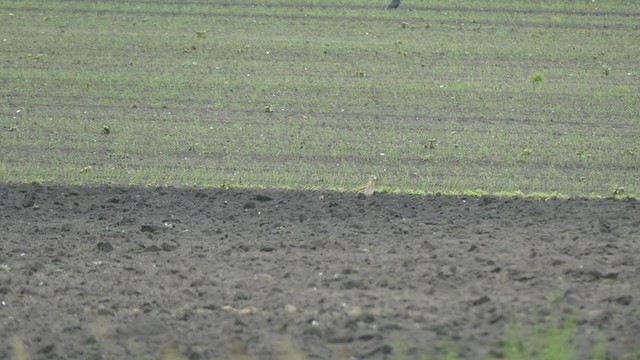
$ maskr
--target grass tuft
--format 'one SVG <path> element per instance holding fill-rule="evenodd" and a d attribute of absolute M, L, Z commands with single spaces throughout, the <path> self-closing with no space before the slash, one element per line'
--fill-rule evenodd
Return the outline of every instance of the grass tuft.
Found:
<path fill-rule="evenodd" d="M 533 83 L 541 83 L 545 81 L 544 75 L 540 73 L 535 73 L 531 75 L 530 76 L 530 81 Z"/>

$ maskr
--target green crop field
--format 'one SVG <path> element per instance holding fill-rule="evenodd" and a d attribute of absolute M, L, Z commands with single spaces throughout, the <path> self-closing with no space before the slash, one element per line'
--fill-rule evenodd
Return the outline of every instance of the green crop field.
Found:
<path fill-rule="evenodd" d="M 352 191 L 372 173 L 379 177 L 382 191 L 422 193 L 482 193 L 600 197 L 640 195 L 640 5 L 635 1 L 456 1 L 405 1 L 397 11 L 386 11 L 382 1 L 249 1 L 238 2 L 180 1 L 0 1 L 0 180 L 7 182 L 99 183 L 223 187 L 323 188 Z"/>

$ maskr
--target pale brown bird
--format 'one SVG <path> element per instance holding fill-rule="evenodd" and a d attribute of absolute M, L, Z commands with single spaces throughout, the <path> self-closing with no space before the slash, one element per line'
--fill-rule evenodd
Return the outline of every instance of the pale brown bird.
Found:
<path fill-rule="evenodd" d="M 378 179 L 375 175 L 371 175 L 367 184 L 361 188 L 360 189 L 357 193 L 358 197 L 368 197 L 372 196 L 375 190 L 375 186 Z"/>

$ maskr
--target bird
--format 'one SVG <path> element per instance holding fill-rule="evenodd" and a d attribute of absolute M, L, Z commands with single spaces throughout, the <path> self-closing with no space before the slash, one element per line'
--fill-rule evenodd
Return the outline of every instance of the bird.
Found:
<path fill-rule="evenodd" d="M 359 189 L 357 195 L 359 198 L 372 196 L 375 190 L 375 186 L 378 179 L 375 175 L 371 175 L 367 184 Z"/>
<path fill-rule="evenodd" d="M 394 9 L 398 8 L 400 4 L 400 0 L 391 0 L 391 2 L 387 5 L 386 9 Z"/>

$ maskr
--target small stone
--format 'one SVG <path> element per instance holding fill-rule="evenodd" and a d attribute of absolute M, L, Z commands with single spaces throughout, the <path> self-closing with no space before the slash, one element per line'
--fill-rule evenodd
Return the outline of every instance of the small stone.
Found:
<path fill-rule="evenodd" d="M 356 280 L 347 280 L 342 283 L 342 288 L 347 290 L 352 289 L 358 288 L 362 288 L 364 284 L 363 285 L 362 281 Z"/>
<path fill-rule="evenodd" d="M 366 341 L 379 340 L 383 337 L 381 336 L 383 335 L 371 333 L 366 333 L 368 334 L 363 334 L 359 336 L 358 336 L 357 340 L 362 341 Z"/>
<path fill-rule="evenodd" d="M 116 221 L 116 225 L 122 226 L 125 225 L 131 225 L 135 223 L 135 220 L 129 217 L 123 216 L 117 223 Z"/>
<path fill-rule="evenodd" d="M 368 324 L 372 324 L 375 320 L 375 316 L 370 313 L 366 313 L 359 317 L 358 320 L 364 323 Z"/>
<path fill-rule="evenodd" d="M 173 250 L 177 249 L 178 245 L 177 243 L 172 241 L 167 241 L 169 242 L 163 242 L 161 245 L 161 249 L 164 251 L 173 251 Z"/>
<path fill-rule="evenodd" d="M 622 295 L 624 296 L 620 296 L 613 299 L 614 302 L 620 305 L 626 306 L 630 305 L 630 304 L 632 300 L 632 296 L 630 295 Z"/>
<path fill-rule="evenodd" d="M 362 358 L 367 358 L 382 357 L 387 357 L 383 355 L 387 355 L 390 354 L 393 350 L 391 346 L 386 344 L 375 348 L 369 352 L 360 356 Z"/>
<path fill-rule="evenodd" d="M 488 296 L 484 295 L 483 296 L 479 298 L 474 300 L 471 302 L 473 306 L 478 306 L 488 302 L 490 302 L 490 298 Z"/>
<path fill-rule="evenodd" d="M 583 300 L 580 295 L 576 293 L 576 291 L 570 289 L 570 290 L 565 291 L 563 298 L 564 303 L 571 306 L 576 306 L 580 304 Z"/>
<path fill-rule="evenodd" d="M 609 222 L 605 219 L 600 219 L 599 224 L 599 229 L 601 233 L 611 233 L 611 226 Z"/>
<path fill-rule="evenodd" d="M 105 308 L 100 308 L 102 309 L 98 309 L 97 314 L 103 316 L 115 316 L 115 314 L 112 310 Z"/>
<path fill-rule="evenodd" d="M 154 225 L 148 224 L 142 224 L 140 228 L 140 231 L 143 232 L 148 232 L 152 233 L 156 232 L 159 228 L 159 227 Z"/>
<path fill-rule="evenodd" d="M 161 251 L 161 248 L 155 245 L 151 245 L 151 246 L 145 248 L 144 252 L 157 252 Z"/>
<path fill-rule="evenodd" d="M 614 280 L 617 279 L 621 271 L 620 269 L 610 269 L 602 273 L 602 277 L 606 279 L 610 279 Z"/>
<path fill-rule="evenodd" d="M 190 285 L 190 287 L 198 287 L 206 285 L 204 279 L 197 279 L 193 281 L 192 281 Z"/>
<path fill-rule="evenodd" d="M 489 318 L 489 324 L 493 325 L 494 324 L 504 319 L 504 316 L 500 314 L 495 314 Z"/>
<path fill-rule="evenodd" d="M 594 269 L 567 269 L 564 274 L 576 280 L 587 282 L 592 282 L 600 280 L 604 276 L 598 270 Z"/>
<path fill-rule="evenodd" d="M 352 306 L 347 310 L 347 314 L 348 316 L 353 318 L 361 316 L 363 312 L 362 308 L 360 306 L 354 305 L 356 306 Z"/>
<path fill-rule="evenodd" d="M 376 316 L 380 316 L 384 313 L 383 312 L 382 308 L 376 308 L 378 307 L 371 309 L 370 308 L 369 312 L 371 315 Z"/>
<path fill-rule="evenodd" d="M 525 282 L 536 278 L 536 274 L 534 272 L 521 269 L 509 269 L 508 274 L 509 280 L 521 282 Z"/>
<path fill-rule="evenodd" d="M 53 344 L 48 344 L 48 345 L 41 347 L 38 351 L 39 354 L 48 354 L 52 353 L 55 349 L 55 345 Z"/>
<path fill-rule="evenodd" d="M 112 245 L 108 242 L 98 242 L 96 246 L 96 248 L 100 251 L 106 252 L 110 252 L 114 249 Z"/>
<path fill-rule="evenodd" d="M 258 310 L 256 307 L 252 306 L 248 306 L 237 311 L 238 314 L 241 315 L 247 315 L 254 314 L 258 312 Z"/>
<path fill-rule="evenodd" d="M 246 291 L 238 290 L 233 296 L 233 300 L 236 301 L 242 301 L 249 300 L 250 298 L 250 293 L 244 292 Z"/>
<path fill-rule="evenodd" d="M 286 306 L 285 304 L 285 310 L 289 313 L 293 313 L 297 312 L 297 307 L 291 304 L 287 304 Z"/>
<path fill-rule="evenodd" d="M 600 309 L 593 309 L 589 311 L 588 310 L 587 314 L 587 320 L 592 324 L 596 326 L 600 326 L 603 324 L 610 323 L 612 316 L 613 318 L 613 314 L 611 311 Z"/>
<path fill-rule="evenodd" d="M 331 335 L 327 337 L 326 341 L 329 343 L 336 344 L 343 344 L 350 343 L 354 341 L 354 337 L 353 334 L 349 333 L 338 333 L 336 334 L 331 334 Z"/>
<path fill-rule="evenodd" d="M 38 261 L 33 261 L 33 262 L 29 264 L 25 267 L 26 273 L 30 275 L 35 273 L 43 269 L 44 267 L 43 263 L 42 263 Z"/>
<path fill-rule="evenodd" d="M 482 197 L 481 198 L 481 206 L 485 206 L 495 202 L 499 199 L 495 196 L 484 196 Z"/>

